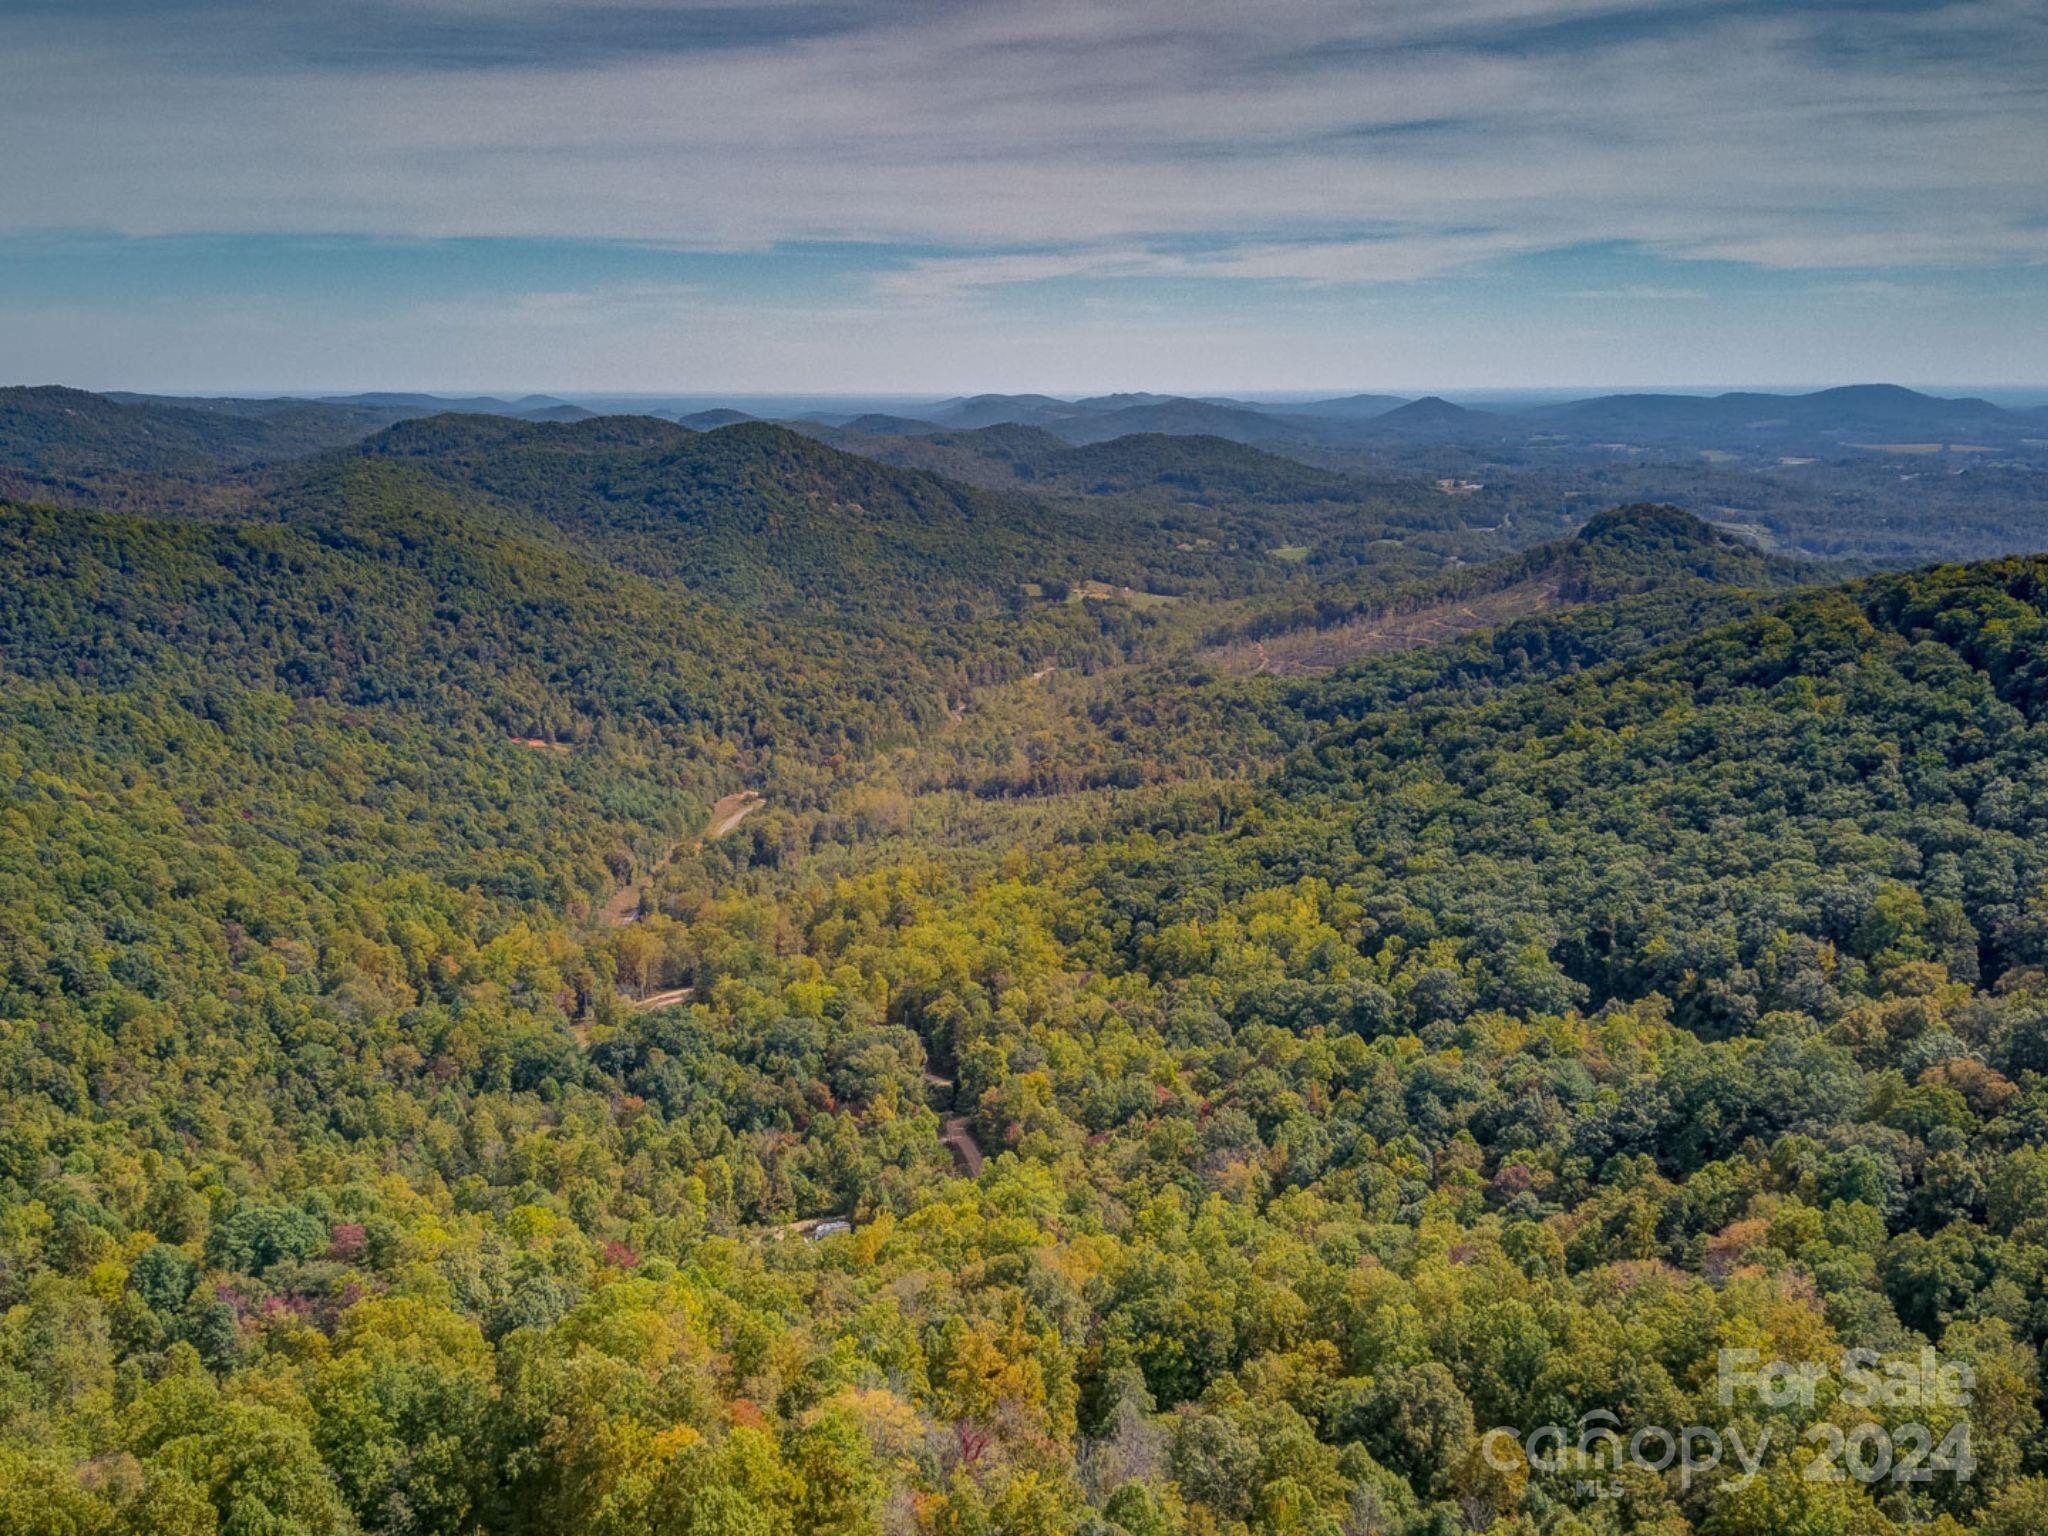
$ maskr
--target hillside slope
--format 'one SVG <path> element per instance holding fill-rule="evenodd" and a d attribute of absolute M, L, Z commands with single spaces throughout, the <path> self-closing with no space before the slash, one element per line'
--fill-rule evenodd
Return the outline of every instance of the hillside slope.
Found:
<path fill-rule="evenodd" d="M 1395 587 L 1335 581 L 1324 584 L 1308 604 L 1270 606 L 1217 632 L 1215 658 L 1232 670 L 1292 674 L 1327 671 L 1363 654 L 1432 644 L 1534 614 L 1653 591 L 1675 600 L 1696 589 L 1780 589 L 1817 579 L 1819 566 L 1771 555 L 1676 508 L 1647 505 L 1612 509 L 1589 520 L 1574 534 L 1483 565 L 1463 567 Z"/>
<path fill-rule="evenodd" d="M 112 397 L 53 386 L 0 389 L 0 496 L 75 504 L 213 507 L 233 506 L 239 498 L 222 479 L 255 465 L 289 460 L 352 442 L 390 424 L 394 415 L 377 410 L 301 401 L 247 402 L 170 402 L 141 397 Z"/>
<path fill-rule="evenodd" d="M 722 737 L 744 743 L 743 756 L 799 747 L 806 760 L 943 719 L 944 699 L 964 685 L 955 658 L 915 651 L 820 621 L 766 627 L 740 605 L 707 599 L 612 564 L 500 509 L 464 497 L 410 464 L 347 458 L 315 469 L 261 503 L 261 515 L 226 525 L 0 504 L 0 657 L 23 674 L 121 687 L 204 687 L 210 679 L 348 706 L 399 708 L 463 731 L 564 742 L 637 735 L 697 756 Z"/>
<path fill-rule="evenodd" d="M 437 476 L 522 508 L 643 572 L 718 592 L 722 599 L 786 611 L 822 598 L 852 609 L 947 598 L 986 604 L 1002 584 L 1013 588 L 1040 573 L 1078 578 L 1091 573 L 1087 556 L 1105 542 L 1086 521 L 847 453 L 768 423 L 744 422 L 701 433 L 645 418 L 600 418 L 567 426 L 515 424 L 496 419 L 445 417 L 401 425 L 363 445 L 366 454 L 415 462 Z"/>
<path fill-rule="evenodd" d="M 363 444 L 363 454 L 414 463 L 448 483 L 524 510 L 613 560 L 763 613 L 795 615 L 820 602 L 870 623 L 908 614 L 993 616 L 1013 610 L 1021 594 L 1045 590 L 1211 597 L 1301 583 L 1272 549 L 1297 544 L 1312 558 L 1432 570 L 1453 550 L 1476 550 L 1457 508 L 1412 487 L 1339 476 L 1207 438 L 1138 437 L 1078 450 L 1027 427 L 901 439 L 826 432 L 860 451 L 845 452 L 811 435 L 755 421 L 698 433 L 647 418 L 603 418 L 560 427 L 490 418 L 446 417 L 406 423 Z M 1376 546 L 1414 534 L 1415 549 Z"/>

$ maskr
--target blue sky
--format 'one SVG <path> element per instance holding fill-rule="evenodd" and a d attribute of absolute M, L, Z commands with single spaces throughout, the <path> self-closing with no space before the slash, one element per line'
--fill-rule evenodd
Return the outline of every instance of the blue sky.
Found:
<path fill-rule="evenodd" d="M 637 0 L 6 0 L 0 9 L 0 381 L 199 391 L 378 388 L 870 392 L 1492 388 L 1677 383 L 2042 382 L 2048 341 L 2048 10 L 2036 0 L 1345 0 L 1121 0 L 836 0 Z"/>

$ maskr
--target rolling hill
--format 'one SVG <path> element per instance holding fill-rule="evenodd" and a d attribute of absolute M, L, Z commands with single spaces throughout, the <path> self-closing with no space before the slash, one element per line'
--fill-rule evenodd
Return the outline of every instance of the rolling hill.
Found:
<path fill-rule="evenodd" d="M 1375 418 L 1410 402 L 1412 397 L 1366 393 L 1333 398 L 1281 403 L 1267 402 L 1254 403 L 1250 407 L 1274 415 L 1299 415 L 1335 420 Z M 1219 402 L 1237 404 L 1247 402 Z"/>
<path fill-rule="evenodd" d="M 442 417 L 396 427 L 362 445 L 364 455 L 413 462 L 437 477 L 513 505 L 635 569 L 768 611 L 790 611 L 826 599 L 843 609 L 885 612 L 901 604 L 968 603 L 985 612 L 1000 604 L 1000 593 L 1045 574 L 1081 580 L 1098 550 L 1108 559 L 1112 534 L 1089 520 L 844 452 L 780 426 L 749 421 L 700 433 L 649 418 L 607 417 L 565 426 L 515 424 L 486 418 Z"/>
<path fill-rule="evenodd" d="M 679 742 L 750 729 L 789 710 L 818 723 L 838 709 L 824 663 L 804 653 L 816 634 L 787 634 L 779 644 L 727 605 L 701 602 L 586 554 L 401 462 L 350 459 L 326 463 L 264 500 L 260 517 L 221 524 L 64 509 L 0 508 L 0 578 L 22 595 L 5 609 L 0 651 L 18 671 L 37 678 L 90 677 L 98 687 L 199 686 L 195 678 L 233 679 L 238 687 L 322 699 L 337 707 L 377 707 L 421 713 L 443 726 L 501 738 L 587 739 L 604 730 L 664 733 Z"/>
<path fill-rule="evenodd" d="M 699 431 L 706 431 L 759 419 L 743 411 L 726 408 L 718 408 L 673 417 L 680 425 Z"/>
<path fill-rule="evenodd" d="M 1834 584 L 1669 507 L 1620 506 L 1504 560 L 1442 568 L 1534 530 L 1471 527 L 1488 497 L 1390 489 L 1209 436 L 1132 435 L 1080 446 L 1028 425 L 871 439 L 883 463 L 775 426 L 435 415 L 280 465 L 259 420 L 58 400 L 16 436 L 96 477 L 250 469 L 234 518 L 0 504 L 0 1524 L 21 1531 L 616 1536 L 618 1532 L 1243 1533 L 1651 1532 L 2012 1535 L 2037 1529 L 2048 1255 L 2048 558 L 2024 556 Z M 1758 1454 L 1753 1480 L 1499 1475 L 1487 1426 L 1757 1423 L 1716 1394 L 1730 1342 L 1831 1361 L 1856 1348 L 1972 1372 L 1927 1437 L 1967 1432 L 1973 1474 L 1932 1483 L 1819 1481 L 1799 1435 Z M 1393 621 L 1328 675 L 1223 666 L 1200 643 L 1281 644 L 1306 626 Z M 1117 570 L 1190 584 L 1180 605 L 1049 591 L 1060 572 L 1108 589 Z M 1299 526 L 1378 550 L 1334 571 L 1272 539 Z M 1431 567 L 1388 596 L 1405 550 Z"/>
<path fill-rule="evenodd" d="M 1788 590 L 1818 580 L 1822 567 L 1765 552 L 1676 508 L 1645 505 L 1610 510 L 1596 516 L 1571 535 L 1486 564 L 1463 567 L 1388 590 L 1380 581 L 1350 593 L 1342 580 L 1325 584 L 1309 606 L 1270 606 L 1257 616 L 1217 633 L 1209 655 L 1221 666 L 1237 673 L 1296 675 L 1329 672 L 1367 655 L 1440 644 L 1475 631 L 1498 628 L 1529 616 L 1648 594 L 1654 597 L 1631 620 L 1665 633 L 1699 621 L 1733 594 Z"/>
<path fill-rule="evenodd" d="M 1351 429 L 1341 420 L 1324 421 L 1295 408 L 1280 410 L 1235 400 L 1206 400 L 1133 392 L 1066 401 L 1044 396 L 981 396 L 940 403 L 931 410 L 932 428 L 969 429 L 1002 425 L 1039 427 L 1071 443 L 1082 444 L 1141 434 L 1208 435 L 1249 444 L 1307 443 L 1343 438 Z"/>
<path fill-rule="evenodd" d="M 1304 436 L 1303 418 L 1281 419 L 1248 408 L 1213 405 L 1194 400 L 1174 399 L 1048 420 L 1045 428 L 1072 443 L 1085 444 L 1138 434 L 1204 435 L 1253 444 L 1295 441 Z"/>
<path fill-rule="evenodd" d="M 649 418 L 611 417 L 552 427 L 491 418 L 442 417 L 404 423 L 361 445 L 363 454 L 414 462 L 443 481 L 517 508 L 611 559 L 763 613 L 802 613 L 817 603 L 870 618 L 959 611 L 985 620 L 1010 611 L 1022 590 L 1086 585 L 1172 596 L 1235 595 L 1299 581 L 1270 551 L 1298 545 L 1323 560 L 1421 572 L 1451 557 L 1496 553 L 1504 541 L 1470 531 L 1464 509 L 1415 486 L 1334 474 L 1214 439 L 1139 435 L 1076 448 L 1039 429 L 1012 427 L 875 439 L 841 428 L 806 433 L 755 421 L 699 433 Z"/>
<path fill-rule="evenodd" d="M 1072 402 L 1035 394 L 1011 395 L 988 394 L 939 401 L 932 406 L 930 418 L 935 424 L 965 429 L 1006 424 L 1036 425 L 1075 414 L 1076 408 Z"/>
<path fill-rule="evenodd" d="M 326 405 L 298 400 L 178 402 L 138 396 L 111 397 L 54 386 L 0 389 L 0 495 L 79 504 L 231 505 L 235 494 L 220 482 L 236 473 L 350 443 L 391 424 L 394 417 L 383 409 Z"/>
<path fill-rule="evenodd" d="M 1131 394 L 1065 401 L 1045 396 L 982 396 L 934 407 L 933 419 L 951 428 L 1012 424 L 1040 426 L 1072 442 L 1091 442 L 1133 432 L 1198 433 L 1273 447 L 1325 450 L 1409 437 L 1451 442 L 1532 441 L 1593 447 L 1619 442 L 1666 449 L 1772 452 L 1854 452 L 1896 444 L 1959 441 L 2016 447 L 2037 413 L 2008 411 L 1980 399 L 1949 399 L 1889 385 L 1857 385 L 1799 394 L 1736 392 L 1719 395 L 1619 394 L 1524 408 L 1475 411 L 1441 399 L 1364 395 L 1320 401 L 1273 403 Z"/>
<path fill-rule="evenodd" d="M 1883 441 L 2011 432 L 2014 415 L 1978 399 L 1944 399 L 1893 386 L 1847 386 L 1797 396 L 1738 392 L 1708 397 L 1665 395 L 1620 395 L 1531 410 L 1524 415 L 1545 427 L 1590 436 L 1603 434 L 1682 443 L 1841 442 L 1863 435 Z"/>
<path fill-rule="evenodd" d="M 1327 579 L 1344 570 L 1380 584 L 1422 575 L 1449 561 L 1488 559 L 1559 526 L 1554 518 L 1531 514 L 1503 529 L 1496 511 L 1406 479 L 1326 469 L 1222 438 L 1151 433 L 1071 445 L 1044 428 L 1005 426 L 891 438 L 844 438 L 845 447 L 888 463 L 916 466 L 968 483 L 1055 501 L 1080 516 L 1124 529 L 1133 539 L 1150 539 L 1163 590 L 1244 598 Z"/>
<path fill-rule="evenodd" d="M 1042 428 L 1008 425 L 965 431 L 935 432 L 853 444 L 856 450 L 887 462 L 909 464 L 990 488 L 1030 486 L 1071 495 L 1134 495 L 1154 493 L 1191 504 L 1224 504 L 1236 498 L 1260 503 L 1357 502 L 1387 487 L 1213 436 L 1142 432 L 1078 445 Z"/>
<path fill-rule="evenodd" d="M 1476 410 L 1441 399 L 1371 394 L 1282 402 L 1187 397 L 1140 391 L 1067 399 L 1044 395 L 977 395 L 933 402 L 929 407 L 842 414 L 824 411 L 788 425 L 839 442 L 839 435 L 899 437 L 1004 426 L 1036 426 L 1078 445 L 1143 434 L 1208 435 L 1320 460 L 1347 450 L 1396 451 L 1402 444 L 1580 450 L 1611 455 L 1617 448 L 1683 454 L 1705 451 L 1769 456 L 1811 452 L 1853 455 L 1957 444 L 2024 451 L 2040 412 L 2008 411 L 1979 399 L 1949 399 L 1887 385 L 1858 385 L 1801 394 L 1738 392 L 1721 395 L 1618 394 L 1538 406 Z M 367 433 L 402 419 L 449 412 L 496 415 L 536 421 L 581 421 L 592 412 L 547 396 L 461 398 L 391 392 L 305 401 L 168 401 L 128 395 L 122 400 L 278 421 L 297 408 L 306 449 Z M 704 431 L 759 418 L 747 411 L 724 407 L 663 416 Z M 349 419 L 319 415 L 324 410 L 354 413 Z"/>
<path fill-rule="evenodd" d="M 859 436 L 893 436 L 910 435 L 937 430 L 933 423 L 917 418 L 880 413 L 863 413 L 838 424 L 837 430 Z M 788 423 L 796 430 L 805 430 L 807 422 Z"/>
<path fill-rule="evenodd" d="M 582 419 L 594 413 L 549 395 L 531 394 L 513 399 L 490 396 L 442 396 L 420 393 L 375 392 L 362 394 L 321 397 L 321 403 L 390 412 L 403 418 L 452 412 L 508 416 L 537 421 L 561 421 Z"/>

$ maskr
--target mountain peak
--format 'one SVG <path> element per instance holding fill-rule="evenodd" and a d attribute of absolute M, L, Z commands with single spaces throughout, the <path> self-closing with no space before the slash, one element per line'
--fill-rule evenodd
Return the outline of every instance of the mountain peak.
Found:
<path fill-rule="evenodd" d="M 1776 587 L 1812 579 L 1813 567 L 1768 552 L 1673 505 L 1642 503 L 1608 509 L 1592 517 L 1568 543 L 1557 547 L 1575 571 L 1584 595 L 1605 595 L 1677 579 L 1702 580 L 1719 586 Z"/>
<path fill-rule="evenodd" d="M 1439 396 L 1432 395 L 1420 398 L 1369 419 L 1368 424 L 1372 430 L 1410 431 L 1450 430 L 1486 426 L 1493 420 L 1487 414 L 1457 405 Z"/>
<path fill-rule="evenodd" d="M 1739 546 L 1738 540 L 1685 510 L 1668 504 L 1639 503 L 1607 509 L 1595 515 L 1577 531 L 1574 541 L 1582 545 L 1625 544 L 1640 547 L 1651 541 L 1666 547 L 1690 546 L 1725 548 Z"/>

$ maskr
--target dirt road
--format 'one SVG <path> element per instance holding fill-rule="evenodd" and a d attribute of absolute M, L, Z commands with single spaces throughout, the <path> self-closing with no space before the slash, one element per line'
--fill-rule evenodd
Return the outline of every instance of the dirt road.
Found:
<path fill-rule="evenodd" d="M 693 996 L 693 988 L 685 986 L 663 990 L 634 1001 L 634 1011 L 647 1011 L 674 1006 L 687 1001 Z"/>
<path fill-rule="evenodd" d="M 970 1178 L 978 1177 L 983 1168 L 984 1156 L 972 1134 L 967 1116 L 954 1114 L 944 1120 L 940 1139 L 953 1154 L 963 1174 Z"/>
<path fill-rule="evenodd" d="M 951 1152 L 960 1170 L 966 1177 L 973 1178 L 980 1174 L 985 1160 L 984 1155 L 973 1135 L 969 1116 L 955 1113 L 943 1117 L 940 1140 Z M 955 1089 L 954 1080 L 935 1073 L 927 1065 L 922 1072 L 923 1080 L 928 1087 L 939 1090 L 950 1103 Z"/>

